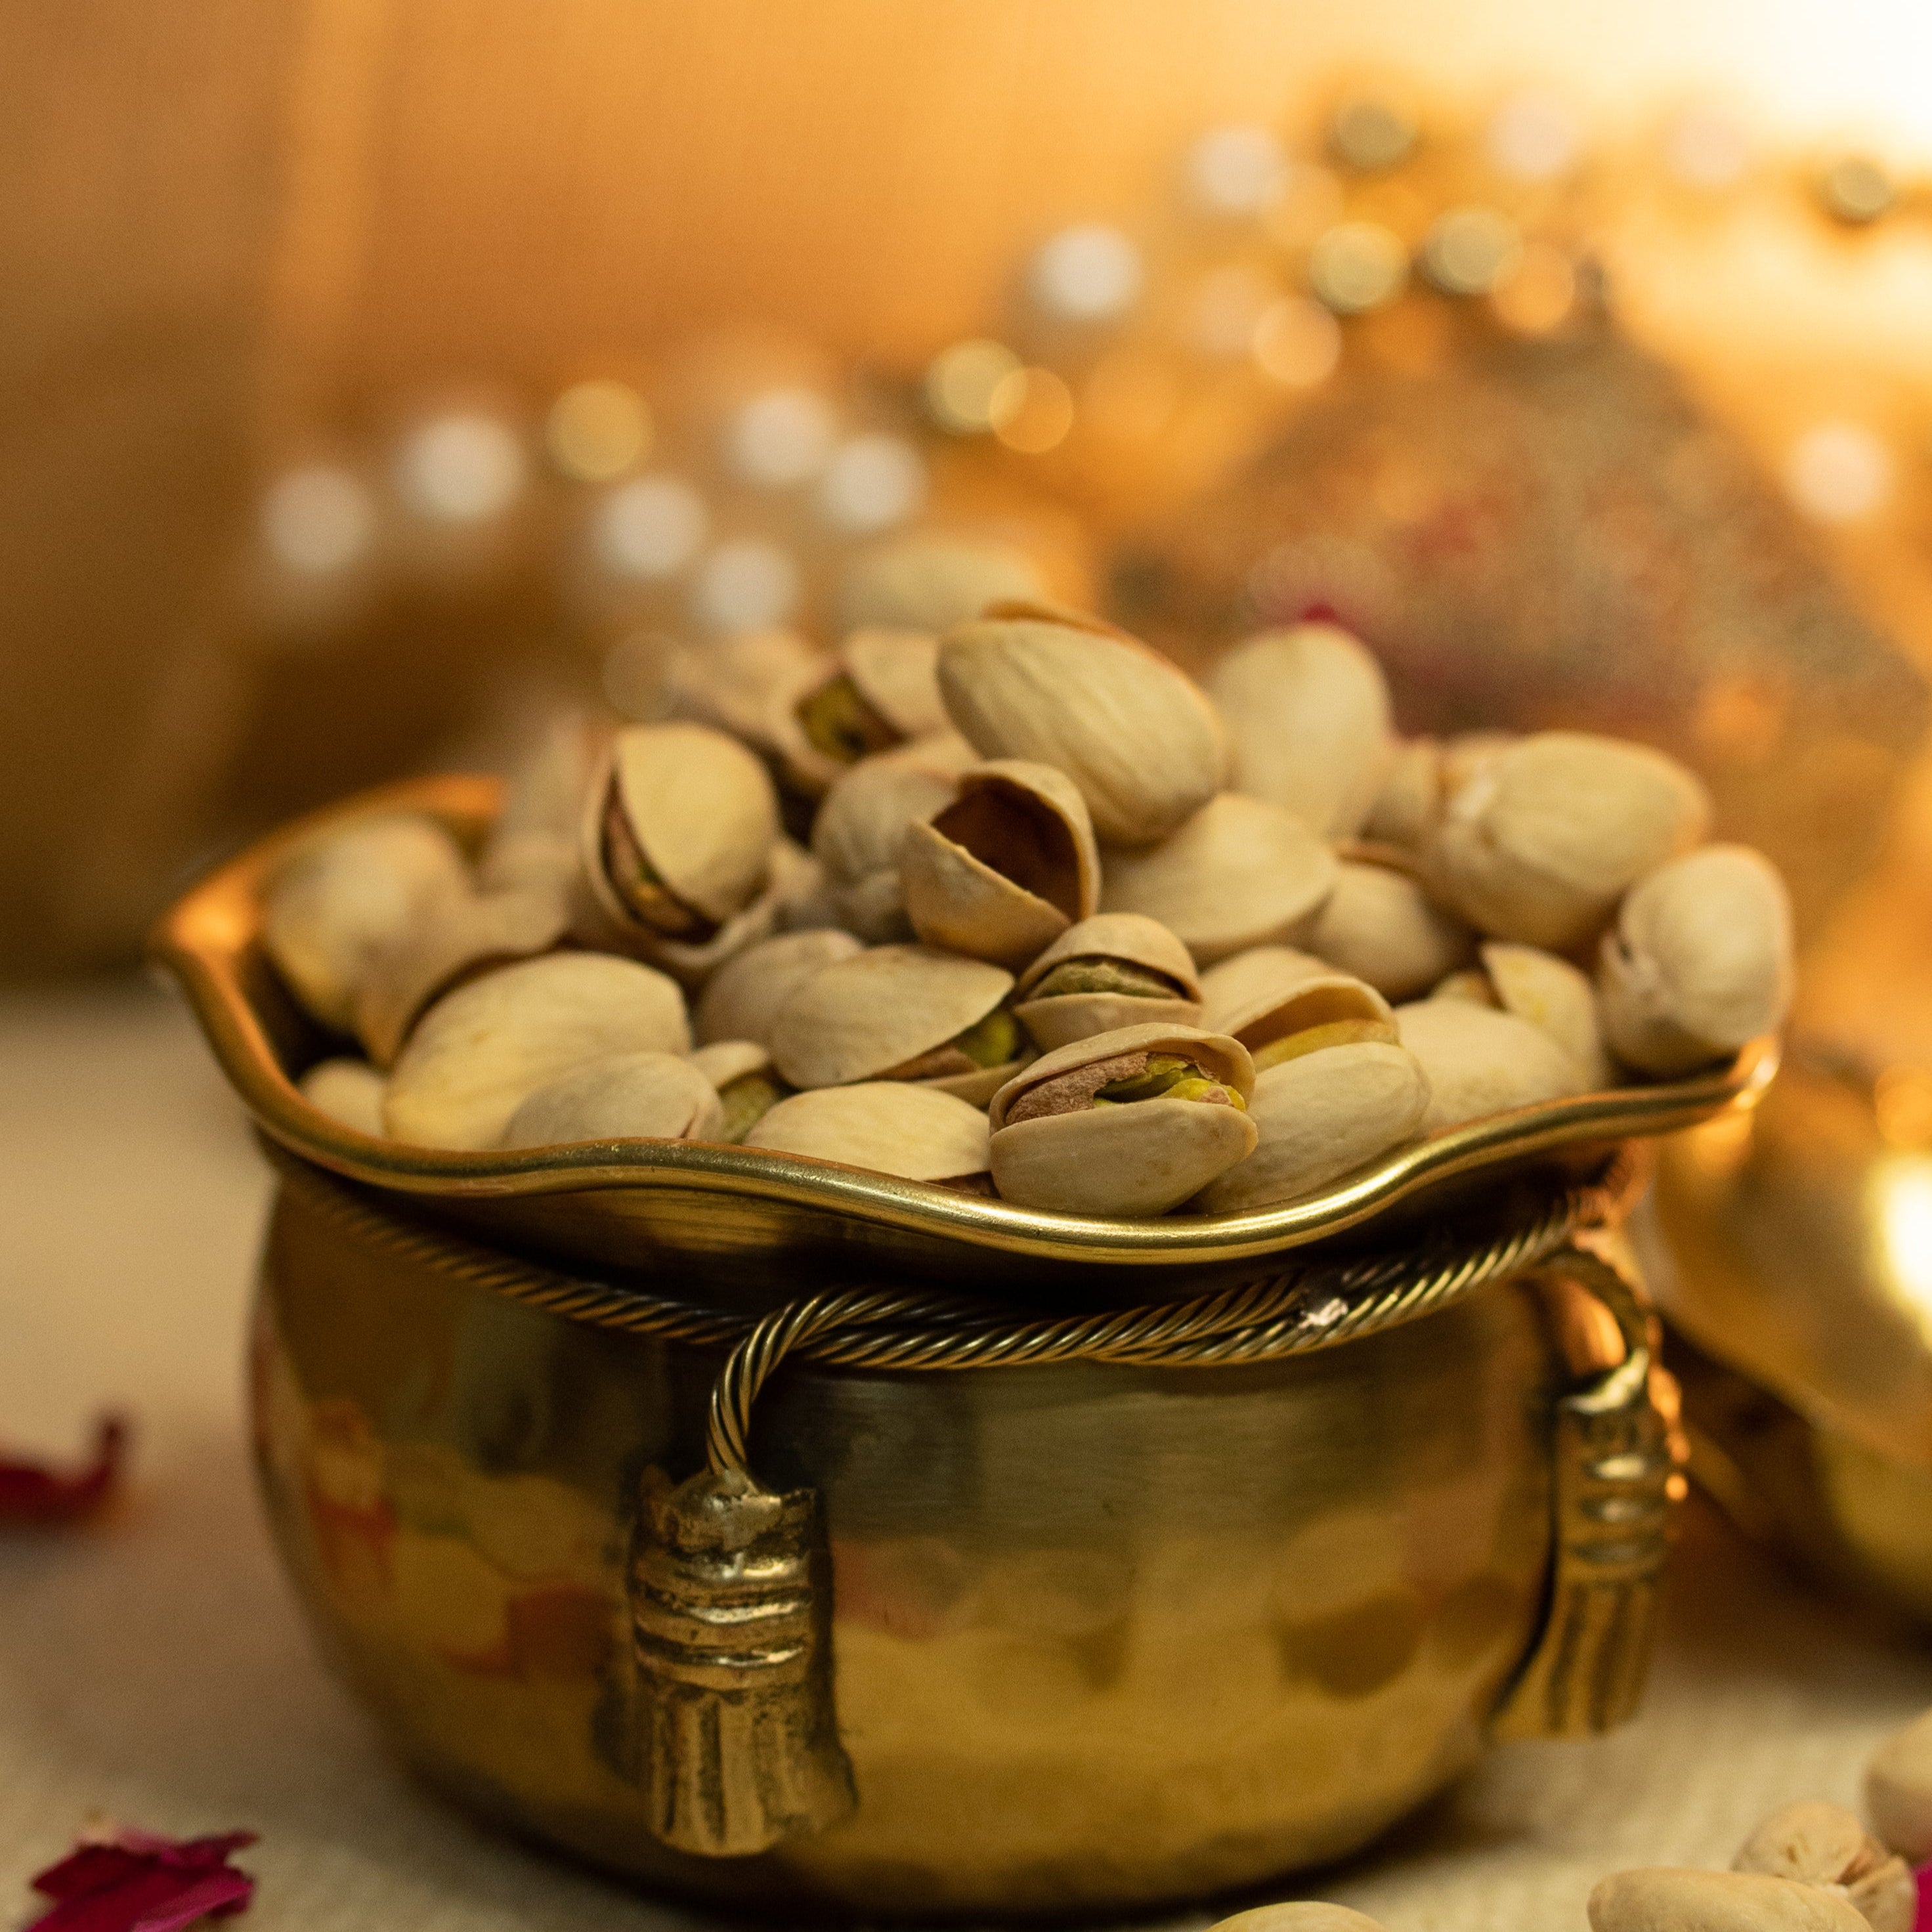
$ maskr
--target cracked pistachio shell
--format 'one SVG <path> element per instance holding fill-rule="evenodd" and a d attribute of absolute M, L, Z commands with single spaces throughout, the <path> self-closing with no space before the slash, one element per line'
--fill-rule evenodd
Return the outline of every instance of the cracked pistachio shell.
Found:
<path fill-rule="evenodd" d="M 1932 1712 L 1928 1712 L 1887 1738 L 1868 1761 L 1864 1786 L 1865 1804 L 1878 1834 L 1887 1845 L 1916 1864 L 1932 1862 Z"/>
<path fill-rule="evenodd" d="M 1287 946 L 1264 946 L 1250 949 L 1218 963 L 1202 974 L 1204 1024 L 1237 1038 L 1252 1054 L 1290 1034 L 1346 1020 L 1393 1022 L 1389 1003 L 1371 986 L 1313 956 Z"/>
<path fill-rule="evenodd" d="M 1344 856 L 1340 862 L 1334 887 L 1308 932 L 1309 950 L 1371 985 L 1390 1000 L 1417 997 L 1472 958 L 1476 936 L 1466 923 L 1431 900 L 1414 876 L 1400 865 Z"/>
<path fill-rule="evenodd" d="M 1669 1078 L 1734 1053 L 1750 1040 L 1780 1028 L 1789 1012 L 1793 987 L 1792 922 L 1788 896 L 1779 873 L 1760 854 L 1741 845 L 1708 846 L 1658 868 L 1630 892 L 1602 947 L 1598 981 L 1604 1034 L 1618 1057 L 1645 1072 Z"/>
<path fill-rule="evenodd" d="M 788 1084 L 802 1088 L 821 1088 L 878 1078 L 938 1049 L 984 1018 L 1004 1000 L 1013 983 L 1011 974 L 990 964 L 916 944 L 879 946 L 823 968 L 794 990 L 770 1029 L 773 1060 Z"/>
<path fill-rule="evenodd" d="M 394 1061 L 422 1013 L 448 990 L 488 968 L 548 953 L 565 939 L 572 923 L 570 905 L 554 891 L 542 889 L 482 893 L 470 892 L 439 898 L 424 908 L 416 921 L 373 962 L 356 1002 L 355 1030 L 376 1066 L 388 1066 Z"/>
<path fill-rule="evenodd" d="M 1334 888 L 1339 866 L 1333 851 L 1289 812 L 1262 800 L 1224 792 L 1213 798 L 1159 844 L 1144 850 L 1110 851 L 1106 862 L 1101 903 L 1108 912 L 1139 912 L 1169 927 L 1204 966 L 1249 946 L 1297 940 L 1305 934 Z"/>
<path fill-rule="evenodd" d="M 1143 845 L 1164 838 L 1215 795 L 1224 774 L 1227 753 L 1219 717 L 1204 693 L 1172 663 L 1138 640 L 1090 620 L 1034 606 L 995 606 L 1014 612 L 964 623 L 948 633 L 941 644 L 938 679 L 953 724 L 986 759 L 1019 758 L 1062 770 L 1084 798 L 1097 836 L 1117 845 Z"/>
<path fill-rule="evenodd" d="M 939 640 L 935 632 L 918 627 L 864 626 L 849 632 L 835 654 L 860 696 L 905 741 L 947 732 L 952 728 L 937 683 Z"/>
<path fill-rule="evenodd" d="M 338 1124 L 376 1138 L 383 1136 L 382 1109 L 386 1084 L 381 1072 L 365 1061 L 346 1056 L 326 1059 L 309 1069 L 296 1084 L 307 1103 Z"/>
<path fill-rule="evenodd" d="M 980 764 L 960 775 L 957 797 L 929 820 L 907 826 L 898 860 L 904 903 L 914 931 L 922 942 L 1016 968 L 1026 965 L 1072 924 L 1095 913 L 1100 892 L 1100 863 L 1090 820 L 1081 794 L 1062 773 L 1049 766 L 1010 759 Z"/>
<path fill-rule="evenodd" d="M 1546 1034 L 1515 1015 L 1452 999 L 1435 999 L 1398 1006 L 1394 1013 L 1401 1043 L 1420 1062 L 1431 1090 L 1431 1102 L 1423 1125 L 1430 1133 L 1481 1118 L 1573 1096 L 1586 1090 L 1584 1077 L 1571 1056 Z"/>
<path fill-rule="evenodd" d="M 1007 1122 L 1012 1108 L 1043 1084 L 1120 1055 L 1171 1053 L 1190 1060 L 1246 1100 L 1255 1085 L 1252 1060 L 1238 1042 L 1201 1029 L 1156 1023 L 1126 1028 L 1078 1041 L 1044 1055 L 1001 1087 L 989 1105 L 992 1173 L 1000 1196 L 1022 1205 L 1084 1215 L 1145 1216 L 1168 1213 L 1253 1150 L 1257 1132 L 1246 1112 L 1226 1103 L 1160 1097 L 1116 1106 L 1081 1106 L 1072 1111 Z"/>
<path fill-rule="evenodd" d="M 1702 838 L 1711 816 L 1708 797 L 1700 782 L 1675 760 L 1647 747 L 1582 733 L 1547 732 L 1521 739 L 1484 761 L 1474 774 L 1448 798 L 1425 848 L 1424 867 L 1437 893 L 1488 934 L 1564 951 L 1592 938 L 1630 884 Z"/>
<path fill-rule="evenodd" d="M 1231 755 L 1230 788 L 1282 806 L 1325 838 L 1349 837 L 1358 832 L 1374 804 L 1392 748 L 1388 691 L 1379 664 L 1355 638 L 1336 626 L 1314 622 L 1264 632 L 1242 643 L 1220 661 L 1206 682 L 1227 731 Z"/>
<path fill-rule="evenodd" d="M 812 852 L 824 869 L 830 902 L 842 924 L 872 943 L 910 938 L 913 929 L 904 910 L 899 858 L 907 829 L 942 810 L 956 797 L 958 774 L 976 760 L 972 748 L 956 734 L 944 734 L 864 760 L 844 771 L 826 792 L 814 818 L 812 836 Z"/>
<path fill-rule="evenodd" d="M 1914 1932 L 1918 1890 L 1911 1868 L 1865 1828 L 1858 1816 L 1842 1807 L 1820 1801 L 1803 1801 L 1780 1807 L 1763 1820 L 1746 1840 L 1733 1864 L 1735 1871 L 1760 1873 L 1814 1885 L 1844 1887 L 1850 1901 L 1874 1932 Z"/>
<path fill-rule="evenodd" d="M 798 697 L 831 674 L 831 655 L 794 632 L 775 628 L 731 634 L 698 648 L 676 648 L 665 656 L 662 698 L 670 716 L 724 730 L 764 752 L 777 754 L 781 749 L 778 722 L 786 719 Z"/>
<path fill-rule="evenodd" d="M 1571 963 L 1540 949 L 1510 942 L 1491 941 L 1480 949 L 1481 962 L 1499 1009 L 1528 1022 L 1555 1040 L 1575 1061 L 1588 1091 L 1602 1090 L 1618 1084 L 1616 1071 L 1604 1046 L 1595 992 L 1589 978 Z"/>
<path fill-rule="evenodd" d="M 674 975 L 688 988 L 703 986 L 713 972 L 749 946 L 773 936 L 790 907 L 817 890 L 819 876 L 816 863 L 804 850 L 782 836 L 771 849 L 770 874 L 764 892 L 706 939 L 699 942 L 653 937 L 635 922 L 620 931 L 606 924 L 590 942 L 600 949 L 632 953 Z"/>
<path fill-rule="evenodd" d="M 624 1139 L 715 1139 L 722 1126 L 723 1108 L 713 1082 L 692 1060 L 662 1052 L 640 1052 L 602 1058 L 537 1088 L 519 1103 L 499 1143 L 505 1148 L 539 1147 Z"/>
<path fill-rule="evenodd" d="M 435 1003 L 418 1023 L 390 1076 L 383 1115 L 388 1137 L 414 1144 L 456 1149 L 494 1147 L 522 1101 L 538 1088 L 592 1063 L 616 1054 L 643 1052 L 684 1052 L 690 1043 L 682 995 L 674 980 L 640 962 L 599 954 L 566 951 L 504 967 L 464 985 Z"/>
<path fill-rule="evenodd" d="M 884 1081 L 805 1091 L 778 1102 L 747 1134 L 742 1144 L 779 1153 L 812 1156 L 920 1182 L 964 1181 L 987 1172 L 989 1163 L 988 1124 L 981 1110 L 950 1094 L 914 1083 Z"/>
<path fill-rule="evenodd" d="M 1426 736 L 1401 742 L 1394 748 L 1362 830 L 1364 837 L 1412 854 L 1423 848 L 1434 830 L 1448 800 L 1469 782 L 1490 760 L 1519 740 L 1519 734 L 1498 730 L 1462 734 L 1444 742 Z"/>
<path fill-rule="evenodd" d="M 324 833 L 301 847 L 278 869 L 265 894 L 262 920 L 263 946 L 297 1000 L 316 1019 L 340 1032 L 352 1030 L 358 994 L 377 958 L 411 929 L 434 903 L 469 892 L 468 869 L 462 853 L 442 826 L 420 815 L 397 814 L 370 818 Z"/>
<path fill-rule="evenodd" d="M 788 712 L 774 720 L 775 733 L 787 771 L 808 791 L 821 794 L 856 764 L 950 728 L 936 682 L 938 638 L 926 630 L 867 626 L 851 632 L 839 646 L 824 674 L 791 695 Z M 818 736 L 814 716 L 827 700 L 839 736 L 830 745 Z"/>
<path fill-rule="evenodd" d="M 848 628 L 873 626 L 905 628 L 940 633 L 978 615 L 992 602 L 1038 598 L 1046 589 L 1037 568 L 1024 552 L 998 542 L 920 531 L 886 540 L 862 551 L 842 572 L 836 596 L 839 617 Z"/>
<path fill-rule="evenodd" d="M 1618 1873 L 1599 1883 L 1589 1896 L 1588 1910 L 1592 1932 L 1871 1932 L 1865 1921 L 1843 1894 L 1769 1875 L 1652 1868 Z"/>
<path fill-rule="evenodd" d="M 1304 1197 L 1417 1137 L 1428 1108 L 1430 1088 L 1420 1064 L 1404 1047 L 1387 1042 L 1354 1042 L 1324 1048 L 1258 1072 L 1249 1108 L 1259 1137 L 1255 1152 L 1208 1185 L 1196 1204 L 1207 1214 L 1237 1214 Z"/>
<path fill-rule="evenodd" d="M 1349 1908 L 1319 1901 L 1294 1901 L 1250 1909 L 1215 1924 L 1208 1932 L 1384 1932 L 1379 1923 Z"/>
<path fill-rule="evenodd" d="M 1020 976 L 1014 1012 L 1039 1047 L 1046 1052 L 1096 1034 L 1140 1023 L 1197 1025 L 1202 1014 L 1200 981 L 1192 956 L 1176 936 L 1155 920 L 1134 914 L 1099 914 L 1072 926 L 1034 959 Z M 1150 970 L 1173 982 L 1178 991 L 1172 999 L 1138 994 L 1094 992 L 1032 997 L 1034 989 L 1058 968 L 1074 960 L 1113 962 Z"/>
<path fill-rule="evenodd" d="M 694 1010 L 696 1037 L 707 1045 L 718 1041 L 752 1040 L 769 1047 L 772 1026 L 788 998 L 804 981 L 825 967 L 856 956 L 864 949 L 857 938 L 838 928 L 818 928 L 774 936 L 748 946 L 721 965 L 708 981 Z"/>

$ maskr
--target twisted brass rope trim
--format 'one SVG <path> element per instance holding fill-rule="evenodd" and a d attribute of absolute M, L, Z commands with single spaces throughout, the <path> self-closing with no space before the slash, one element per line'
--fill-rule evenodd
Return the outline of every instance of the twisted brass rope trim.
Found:
<path fill-rule="evenodd" d="M 708 1432 L 709 1460 L 716 1471 L 746 1474 L 750 1414 L 759 1392 L 779 1365 L 792 1354 L 832 1366 L 866 1370 L 950 1370 L 1090 1360 L 1145 1367 L 1228 1366 L 1279 1360 L 1390 1328 L 1447 1305 L 1484 1282 L 1533 1268 L 1579 1231 L 1612 1216 L 1639 1182 L 1640 1162 L 1627 1148 L 1593 1182 L 1564 1190 L 1527 1222 L 1472 1246 L 1438 1232 L 1415 1250 L 1295 1264 L 1276 1274 L 1180 1303 L 1028 1320 L 993 1304 L 924 1290 L 826 1289 L 757 1318 L 694 1306 L 631 1288 L 569 1277 L 439 1232 L 416 1228 L 378 1210 L 272 1144 L 269 1150 L 285 1181 L 308 1205 L 390 1252 L 504 1298 L 590 1325 L 732 1351 L 713 1390 Z"/>

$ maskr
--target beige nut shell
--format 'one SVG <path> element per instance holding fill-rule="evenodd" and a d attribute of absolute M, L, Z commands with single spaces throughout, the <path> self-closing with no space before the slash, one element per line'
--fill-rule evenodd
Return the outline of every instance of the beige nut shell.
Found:
<path fill-rule="evenodd" d="M 1020 976 L 1014 1012 L 1040 1048 L 1046 1052 L 1099 1034 L 1145 1023 L 1198 1026 L 1201 1018 L 1200 982 L 1192 958 L 1179 939 L 1158 922 L 1138 914 L 1099 914 L 1072 925 L 1035 958 Z M 1170 1000 L 1101 992 L 1029 998 L 1030 992 L 1059 964 L 1078 958 L 1112 959 L 1147 968 L 1177 982 L 1186 995 Z"/>
<path fill-rule="evenodd" d="M 1576 1095 L 1586 1090 L 1584 1076 L 1570 1054 L 1539 1029 L 1515 1015 L 1455 1000 L 1436 999 L 1400 1006 L 1394 1012 L 1401 1043 L 1419 1060 L 1431 1088 L 1431 1104 L 1422 1125 L 1430 1134 L 1472 1120 Z"/>
<path fill-rule="evenodd" d="M 1126 847 L 1162 839 L 1213 796 L 1223 778 L 1227 753 L 1219 718 L 1207 696 L 1173 664 L 1136 639 L 1076 620 L 1024 614 L 987 617 L 956 627 L 942 641 L 938 672 L 942 694 L 954 724 L 986 758 L 1018 758 L 1061 770 L 1082 792 L 1099 838 Z"/>
<path fill-rule="evenodd" d="M 1140 1217 L 1168 1213 L 1253 1150 L 1257 1131 L 1246 1113 L 1228 1105 L 1158 1098 L 1117 1107 L 1094 1107 L 1006 1124 L 1007 1113 L 1021 1097 L 1046 1081 L 1118 1054 L 1172 1052 L 1186 1056 L 1246 1099 L 1255 1085 L 1252 1060 L 1238 1041 L 1198 1029 L 1150 1024 L 1093 1036 L 1046 1054 L 1002 1087 L 989 1106 L 993 1176 L 1000 1196 L 1021 1205 L 1078 1214 Z"/>
<path fill-rule="evenodd" d="M 1425 849 L 1425 867 L 1436 892 L 1486 934 L 1564 951 L 1592 938 L 1632 883 L 1697 842 L 1708 826 L 1711 803 L 1702 784 L 1676 761 L 1649 748 L 1588 734 L 1550 731 L 1523 738 L 1490 758 L 1447 801 Z"/>
<path fill-rule="evenodd" d="M 1251 1909 L 1216 1923 L 1208 1932 L 1384 1932 L 1379 1923 L 1349 1908 L 1320 1901 L 1292 1901 Z"/>
<path fill-rule="evenodd" d="M 1888 1846 L 1916 1865 L 1932 1861 L 1932 1711 L 1928 1711 L 1888 1738 L 1873 1755 L 1868 1766 L 1864 1784 L 1865 1807 L 1879 1835 Z"/>
<path fill-rule="evenodd" d="M 1588 1091 L 1603 1090 L 1617 1084 L 1616 1072 L 1604 1045 L 1595 991 L 1588 977 L 1570 962 L 1544 950 L 1513 942 L 1490 941 L 1480 950 L 1481 962 L 1498 1007 L 1539 1028 L 1573 1057 Z"/>
<path fill-rule="evenodd" d="M 694 1011 L 695 1036 L 704 1043 L 739 1040 L 758 1041 L 769 1046 L 772 1026 L 794 990 L 825 966 L 855 956 L 864 949 L 858 938 L 838 928 L 823 928 L 772 936 L 749 946 L 720 965 L 707 982 Z"/>
<path fill-rule="evenodd" d="M 963 1179 L 986 1172 L 989 1162 L 988 1124 L 984 1113 L 966 1101 L 922 1084 L 886 1081 L 812 1090 L 780 1101 L 766 1113 L 745 1138 L 744 1146 L 826 1160 L 914 1180 L 932 1182 Z"/>
<path fill-rule="evenodd" d="M 860 696 L 904 740 L 947 732 L 951 728 L 938 688 L 937 670 L 939 640 L 933 632 L 916 627 L 874 626 L 858 628 L 848 634 L 837 650 L 837 658 Z"/>
<path fill-rule="evenodd" d="M 1334 887 L 1307 932 L 1308 950 L 1370 984 L 1392 1001 L 1417 997 L 1473 957 L 1477 936 L 1464 920 L 1433 902 L 1413 874 L 1400 865 L 1344 856 L 1340 860 Z"/>
<path fill-rule="evenodd" d="M 1335 885 L 1338 863 L 1333 850 L 1292 814 L 1262 800 L 1223 792 L 1210 800 L 1160 844 L 1142 850 L 1110 852 L 1106 856 L 1102 902 L 1106 910 L 1141 913 L 1169 927 L 1203 967 L 1247 946 L 1296 940 L 1305 934 Z"/>
<path fill-rule="evenodd" d="M 617 1054 L 647 1051 L 682 1053 L 691 1045 L 682 996 L 674 980 L 640 962 L 600 954 L 560 952 L 498 969 L 462 986 L 434 1004 L 418 1023 L 390 1076 L 383 1115 L 388 1137 L 418 1144 L 458 1149 L 494 1147 L 522 1100 L 536 1088 L 590 1063 Z"/>
<path fill-rule="evenodd" d="M 1011 974 L 993 964 L 918 945 L 880 946 L 825 968 L 795 990 L 770 1029 L 773 1062 L 788 1084 L 804 1089 L 868 1080 L 933 1050 L 981 1020 L 1004 999 L 1013 983 Z"/>
<path fill-rule="evenodd" d="M 711 639 L 701 647 L 677 647 L 664 656 L 662 679 L 662 695 L 674 718 L 715 727 L 767 754 L 782 749 L 776 721 L 789 718 L 789 706 L 833 673 L 832 656 L 794 632 L 771 626 Z"/>
<path fill-rule="evenodd" d="M 1874 1932 L 1912 1932 L 1917 1915 L 1917 1889 L 1912 1868 L 1869 1832 L 1855 1814 L 1834 1803 L 1814 1800 L 1786 1804 L 1768 1814 L 1750 1834 L 1732 1864 L 1736 1871 L 1761 1873 L 1814 1885 L 1844 1886 L 1851 1902 Z"/>
<path fill-rule="evenodd" d="M 1768 1875 L 1651 1868 L 1618 1873 L 1599 1883 L 1589 1896 L 1588 1911 L 1592 1932 L 1871 1932 L 1864 1919 L 1843 1894 Z"/>
<path fill-rule="evenodd" d="M 1427 1078 L 1415 1057 L 1399 1045 L 1382 1042 L 1359 1042 L 1334 1046 L 1259 1071 L 1248 1107 L 1259 1136 L 1255 1152 L 1208 1185 L 1196 1204 L 1210 1214 L 1239 1213 L 1288 1202 L 1316 1191 L 1418 1136 L 1431 1098 Z"/>
<path fill-rule="evenodd" d="M 1290 1034 L 1316 1026 L 1346 1020 L 1390 1021 L 1393 1014 L 1388 1000 L 1364 982 L 1312 955 L 1287 946 L 1264 946 L 1250 949 L 1210 967 L 1202 976 L 1204 1024 L 1238 1038 L 1251 1053 Z"/>
<path fill-rule="evenodd" d="M 1334 624 L 1309 622 L 1261 633 L 1244 641 L 1220 662 L 1207 680 L 1207 688 L 1220 710 L 1231 748 L 1229 788 L 1290 810 L 1322 837 L 1352 837 L 1360 830 L 1374 802 L 1392 750 L 1388 691 L 1379 664 L 1353 635 Z"/>
<path fill-rule="evenodd" d="M 758 1041 L 733 1039 L 717 1041 L 694 1048 L 688 1055 L 688 1060 L 716 1088 L 721 1089 L 747 1075 L 769 1072 L 772 1066 L 770 1048 Z"/>
<path fill-rule="evenodd" d="M 308 1103 L 336 1123 L 375 1138 L 383 1136 L 382 1111 L 386 1083 L 381 1072 L 364 1060 L 345 1056 L 323 1060 L 309 1069 L 297 1083 L 298 1089 Z"/>
<path fill-rule="evenodd" d="M 1007 599 L 1037 598 L 1046 589 L 1037 567 L 1024 552 L 997 541 L 922 531 L 884 540 L 860 553 L 843 571 L 836 597 L 839 616 L 848 629 L 868 626 L 908 628 L 940 633 L 980 614 L 989 604 Z"/>
<path fill-rule="evenodd" d="M 975 766 L 960 775 L 957 797 L 929 820 L 908 826 L 900 848 L 900 874 L 905 908 L 915 932 L 923 942 L 1016 969 L 1024 966 L 1072 924 L 1094 914 L 1100 898 L 1100 862 L 1090 819 L 1078 790 L 1058 770 L 1023 760 L 1002 759 Z"/>
<path fill-rule="evenodd" d="M 1760 854 L 1744 846 L 1710 845 L 1660 868 L 1632 889 L 1601 949 L 1598 982 L 1604 1031 L 1617 1056 L 1644 1072 L 1666 1078 L 1688 1072 L 1781 1026 L 1789 1012 L 1793 988 L 1792 920 L 1788 895 L 1779 874 Z"/>
<path fill-rule="evenodd" d="M 692 1060 L 657 1051 L 613 1055 L 576 1070 L 535 1090 L 518 1105 L 499 1142 L 509 1149 L 628 1139 L 714 1139 L 722 1128 L 723 1112 L 715 1084 Z"/>

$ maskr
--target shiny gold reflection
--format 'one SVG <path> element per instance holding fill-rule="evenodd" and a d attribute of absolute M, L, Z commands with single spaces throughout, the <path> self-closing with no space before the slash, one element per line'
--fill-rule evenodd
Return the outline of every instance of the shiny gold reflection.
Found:
<path fill-rule="evenodd" d="M 560 472 L 575 481 L 596 482 L 612 480 L 633 468 L 647 453 L 654 434 L 650 410 L 639 392 L 621 381 L 598 379 L 574 384 L 556 397 L 545 422 L 545 444 L 552 461 Z"/>

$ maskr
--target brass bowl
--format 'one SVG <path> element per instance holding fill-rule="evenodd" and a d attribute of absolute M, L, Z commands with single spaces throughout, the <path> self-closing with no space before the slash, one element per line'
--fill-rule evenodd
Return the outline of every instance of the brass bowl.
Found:
<path fill-rule="evenodd" d="M 188 896 L 158 938 L 280 1172 L 252 1348 L 257 1461 L 284 1560 L 326 1648 L 407 1758 L 484 1814 L 656 1886 L 713 1900 L 857 1913 L 1010 1915 L 1132 1910 L 1251 1883 L 1358 1847 L 1471 1764 L 1488 1736 L 1577 1736 L 1619 1722 L 1640 1696 L 1674 1474 L 1671 1394 L 1613 1226 L 1642 1174 L 1621 1142 L 1750 1105 L 1775 1063 L 1768 1046 L 1710 1079 L 1588 1097 L 1447 1134 L 1289 1210 L 1148 1223 L 1075 1220 L 732 1148 L 643 1147 L 458 1155 L 389 1145 L 337 1128 L 304 1105 L 290 1082 L 327 1044 L 293 1009 L 260 948 L 260 884 L 296 830 L 260 847 Z M 493 801 L 474 780 L 404 787 L 350 808 L 419 806 L 474 834 Z"/>

